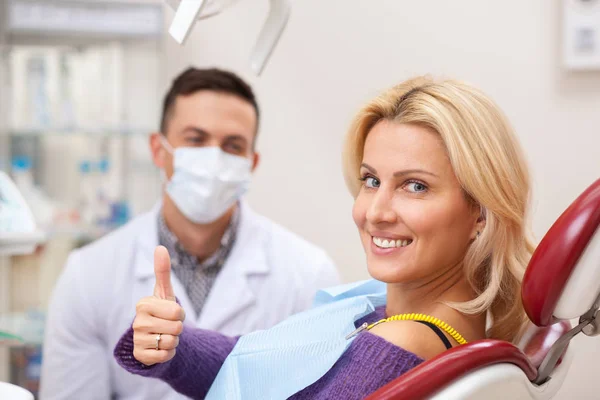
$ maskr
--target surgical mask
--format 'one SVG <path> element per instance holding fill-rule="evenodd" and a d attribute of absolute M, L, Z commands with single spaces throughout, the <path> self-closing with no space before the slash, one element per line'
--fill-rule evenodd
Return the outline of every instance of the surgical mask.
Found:
<path fill-rule="evenodd" d="M 248 158 L 232 155 L 224 152 L 218 147 L 180 147 L 173 150 L 170 144 L 161 138 L 163 145 L 174 157 L 174 172 L 166 187 L 166 192 L 181 212 L 191 221 L 200 224 L 210 223 L 218 219 L 246 193 L 249 186 L 251 174 L 251 162 Z"/>

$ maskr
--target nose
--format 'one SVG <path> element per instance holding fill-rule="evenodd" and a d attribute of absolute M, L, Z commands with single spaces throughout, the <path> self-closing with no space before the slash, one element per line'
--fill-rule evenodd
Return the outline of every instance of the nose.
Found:
<path fill-rule="evenodd" d="M 207 139 L 204 144 L 205 144 L 206 147 L 222 147 L 223 144 L 218 138 L 214 137 L 209 137 L 211 138 L 207 138 Z"/>
<path fill-rule="evenodd" d="M 383 223 L 396 223 L 398 217 L 392 206 L 393 200 L 393 194 L 380 189 L 374 195 L 371 199 L 372 199 L 371 203 L 367 209 L 366 218 L 369 223 L 373 225 Z"/>

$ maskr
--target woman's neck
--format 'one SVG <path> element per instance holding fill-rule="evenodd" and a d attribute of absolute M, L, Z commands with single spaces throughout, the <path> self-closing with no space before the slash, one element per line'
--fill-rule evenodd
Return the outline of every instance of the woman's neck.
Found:
<path fill-rule="evenodd" d="M 447 323 L 457 330 L 468 340 L 474 340 L 484 338 L 486 321 L 485 314 L 475 315 L 466 315 L 452 308 L 444 303 L 453 302 L 466 302 L 474 299 L 476 294 L 464 276 L 462 265 L 458 265 L 437 276 L 417 282 L 405 283 L 387 283 L 387 296 L 386 315 L 389 316 L 408 313 L 421 313 L 433 316 Z"/>
<path fill-rule="evenodd" d="M 441 303 L 451 301 L 467 301 L 474 298 L 474 294 L 464 275 L 462 265 L 456 265 L 437 275 L 406 283 L 387 283 L 387 314 L 416 313 L 424 313 L 433 308 L 438 308 Z"/>

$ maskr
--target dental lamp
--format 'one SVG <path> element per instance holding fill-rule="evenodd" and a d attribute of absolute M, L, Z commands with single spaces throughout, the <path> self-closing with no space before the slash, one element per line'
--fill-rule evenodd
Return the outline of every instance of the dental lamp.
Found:
<path fill-rule="evenodd" d="M 270 8 L 266 21 L 263 26 L 250 57 L 250 64 L 251 68 L 256 75 L 260 75 L 269 59 L 281 36 L 289 18 L 291 7 L 289 0 L 269 0 Z M 239 0 L 165 0 L 176 13 L 169 30 L 169 34 L 180 44 L 184 44 L 196 20 L 206 19 L 218 14 L 226 8 Z"/>

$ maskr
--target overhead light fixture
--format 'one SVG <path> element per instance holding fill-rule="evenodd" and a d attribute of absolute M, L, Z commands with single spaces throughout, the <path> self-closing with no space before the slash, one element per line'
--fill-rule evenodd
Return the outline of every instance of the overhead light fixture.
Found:
<path fill-rule="evenodd" d="M 256 75 L 260 75 L 268 61 L 282 34 L 288 21 L 291 9 L 291 5 L 289 0 L 269 0 L 270 6 L 266 21 L 262 28 L 251 54 L 250 61 L 250 67 Z M 170 26 L 169 33 L 179 44 L 184 45 L 195 22 L 199 20 L 211 17 L 218 14 L 226 8 L 239 0 L 165 0 L 176 12 L 175 16 Z"/>

